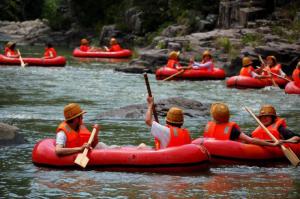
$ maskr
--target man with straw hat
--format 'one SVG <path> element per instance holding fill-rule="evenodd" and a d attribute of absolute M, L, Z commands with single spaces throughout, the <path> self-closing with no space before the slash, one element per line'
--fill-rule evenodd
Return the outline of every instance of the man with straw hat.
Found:
<path fill-rule="evenodd" d="M 266 104 L 260 108 L 258 118 L 265 127 L 273 134 L 275 138 L 285 140 L 284 142 L 292 142 L 296 143 L 300 142 L 300 136 L 296 134 L 287 128 L 286 122 L 285 119 L 281 118 L 277 116 L 275 108 L 272 105 Z M 259 126 L 252 132 L 252 137 L 261 139 L 265 140 L 269 140 L 271 139 L 269 135 Z"/>
<path fill-rule="evenodd" d="M 151 134 L 156 138 L 156 142 L 155 145 L 156 149 L 160 149 L 188 144 L 192 143 L 191 142 L 190 132 L 186 129 L 182 128 L 182 126 L 184 122 L 184 118 L 183 111 L 179 108 L 175 107 L 171 107 L 167 113 L 166 120 L 166 126 L 164 126 L 154 121 L 153 121 L 152 117 L 153 107 L 154 102 L 153 97 L 148 96 L 147 100 L 148 106 L 148 108 L 146 114 L 145 123 L 149 126 L 151 127 Z"/>
<path fill-rule="evenodd" d="M 56 146 L 55 151 L 57 155 L 67 155 L 75 153 L 82 152 L 86 148 L 95 147 L 98 142 L 98 135 L 99 127 L 97 124 L 93 126 L 97 131 L 91 146 L 88 144 L 88 140 L 91 134 L 91 132 L 87 129 L 83 123 L 83 115 L 87 111 L 82 110 L 79 104 L 75 103 L 70 103 L 64 107 L 64 115 L 65 119 L 58 127 L 56 131 L 57 132 L 56 137 Z"/>
<path fill-rule="evenodd" d="M 169 53 L 168 61 L 166 65 L 166 67 L 171 68 L 177 69 L 181 69 L 182 67 L 179 62 L 179 56 L 180 52 L 178 51 L 173 51 Z"/>
<path fill-rule="evenodd" d="M 213 71 L 214 67 L 214 65 L 211 53 L 209 52 L 211 51 L 205 50 L 202 55 L 202 59 L 201 63 L 197 62 L 195 62 L 193 58 L 191 59 L 190 60 L 191 64 L 192 62 L 191 68 L 196 69 L 206 69 L 210 71 Z"/>

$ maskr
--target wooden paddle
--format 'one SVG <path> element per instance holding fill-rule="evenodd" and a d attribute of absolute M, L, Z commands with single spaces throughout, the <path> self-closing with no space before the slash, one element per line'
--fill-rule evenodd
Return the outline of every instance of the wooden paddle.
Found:
<path fill-rule="evenodd" d="M 148 78 L 147 73 L 144 73 L 145 84 L 146 84 L 148 95 L 150 97 L 152 97 L 152 94 Z M 153 112 L 154 118 L 157 123 L 159 123 L 158 116 L 156 111 L 155 104 L 153 106 Z"/>
<path fill-rule="evenodd" d="M 162 80 L 162 81 L 166 81 L 171 79 L 177 76 L 178 75 L 179 75 L 185 71 L 186 69 L 190 69 L 192 67 L 182 67 L 178 72 Z"/>
<path fill-rule="evenodd" d="M 291 80 L 281 76 L 277 74 L 270 71 L 271 74 L 285 80 L 289 82 L 291 82 Z M 263 68 L 263 70 L 264 70 L 264 69 Z"/>
<path fill-rule="evenodd" d="M 21 66 L 22 67 L 24 68 L 27 64 L 25 64 L 21 56 L 21 54 L 19 50 L 17 50 L 18 54 L 19 54 L 19 58 Z"/>
<path fill-rule="evenodd" d="M 300 161 L 296 154 L 288 147 L 283 146 L 285 145 L 280 145 L 281 149 L 286 157 L 291 162 L 293 166 L 297 167 L 299 165 Z M 248 107 L 245 106 L 244 108 L 256 121 L 264 130 L 271 138 L 274 142 L 277 141 L 278 141 L 275 137 L 261 122 Z"/>
<path fill-rule="evenodd" d="M 85 168 L 89 161 L 89 157 L 88 159 L 87 154 L 89 149 L 87 148 L 85 148 L 83 153 L 79 153 L 76 158 L 74 162 L 75 163 L 84 168 Z M 89 144 L 91 144 L 93 141 L 94 137 L 96 133 L 96 128 L 93 128 L 93 130 L 89 138 L 88 143 Z"/>
<path fill-rule="evenodd" d="M 271 72 L 262 68 L 262 70 L 267 71 L 265 72 L 269 72 L 268 73 L 271 77 L 270 76 L 273 86 L 278 87 L 279 87 L 277 83 L 275 82 L 273 78 L 270 74 L 271 74 Z M 262 55 L 259 55 L 259 59 L 261 63 L 265 66 L 266 65 L 261 56 Z"/>

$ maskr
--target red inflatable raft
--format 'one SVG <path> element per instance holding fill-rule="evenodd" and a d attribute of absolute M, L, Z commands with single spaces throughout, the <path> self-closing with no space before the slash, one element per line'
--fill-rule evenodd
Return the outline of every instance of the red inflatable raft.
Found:
<path fill-rule="evenodd" d="M 98 170 L 119 171 L 144 172 L 178 172 L 201 171 L 209 169 L 209 156 L 205 148 L 201 146 L 192 144 L 186 145 L 159 150 L 149 149 L 137 149 L 137 147 L 122 147 L 114 149 L 94 149 L 88 154 L 89 162 L 86 168 L 94 168 Z M 73 162 L 77 158 L 77 154 L 59 157 L 55 153 L 55 139 L 46 139 L 37 143 L 34 148 L 32 154 L 32 162 L 37 165 L 52 167 L 70 167 L 81 168 Z"/>
<path fill-rule="evenodd" d="M 300 94 L 300 87 L 297 86 L 293 80 L 292 82 L 290 82 L 286 85 L 285 89 L 285 93 L 290 94 Z"/>
<path fill-rule="evenodd" d="M 172 80 L 177 79 L 197 80 L 218 80 L 225 79 L 225 73 L 223 69 L 218 68 L 214 68 L 213 71 L 210 71 L 206 69 L 200 69 L 198 70 L 194 69 L 190 69 L 186 70 L 182 73 L 173 78 Z M 166 78 L 179 72 L 181 70 L 173 69 L 165 66 L 156 70 L 156 79 L 161 80 Z"/>
<path fill-rule="evenodd" d="M 247 144 L 240 142 L 228 140 L 216 140 L 212 138 L 198 138 L 191 143 L 195 144 L 202 145 L 208 150 L 211 156 L 211 161 L 217 164 L 237 162 L 242 163 L 242 162 L 246 163 L 255 164 L 261 164 L 272 161 L 288 161 L 282 151 L 280 147 L 276 147 L 260 146 L 251 144 Z M 298 157 L 300 154 L 300 143 L 296 144 L 285 144 L 285 146 L 289 146 L 295 153 Z"/>
<path fill-rule="evenodd" d="M 126 58 L 131 56 L 132 54 L 131 50 L 125 49 L 124 49 L 120 51 L 113 52 L 101 51 L 90 51 L 88 52 L 82 51 L 78 48 L 76 48 L 75 50 L 74 48 L 73 55 L 74 57 L 78 57 L 101 58 Z"/>
<path fill-rule="evenodd" d="M 243 76 L 232 76 L 226 80 L 227 87 L 236 88 L 242 88 L 240 89 L 247 88 L 257 88 L 255 89 L 263 88 L 267 86 L 272 86 L 273 84 L 271 79 L 256 79 L 251 77 Z M 279 78 L 273 77 L 274 80 L 279 87 L 284 88 L 284 87 L 288 82 L 288 81 L 281 78 Z"/>
<path fill-rule="evenodd" d="M 57 56 L 57 57 L 49 59 L 39 58 L 23 58 L 24 63 L 28 65 L 25 66 L 32 66 L 57 67 L 62 67 L 66 65 L 66 61 L 65 57 L 61 56 Z M 18 58 L 11 58 L 0 54 L 0 64 L 3 65 L 13 65 L 20 66 L 20 59 Z"/>

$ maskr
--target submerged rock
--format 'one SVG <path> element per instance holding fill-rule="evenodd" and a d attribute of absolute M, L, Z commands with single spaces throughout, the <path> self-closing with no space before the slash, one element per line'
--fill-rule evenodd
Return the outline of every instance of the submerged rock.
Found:
<path fill-rule="evenodd" d="M 175 106 L 183 109 L 185 117 L 195 118 L 200 117 L 208 117 L 209 115 L 209 105 L 205 104 L 202 104 L 202 103 L 198 101 L 180 97 L 173 97 L 175 98 L 170 98 L 161 100 L 157 102 L 156 103 L 156 109 L 159 116 L 160 117 L 165 117 L 167 112 L 169 108 Z M 123 107 L 102 113 L 97 116 L 96 119 L 143 119 L 145 116 L 147 109 L 147 105 L 145 104 L 138 104 L 136 105 L 131 105 Z"/>
<path fill-rule="evenodd" d="M 25 142 L 24 137 L 18 133 L 19 129 L 19 128 L 4 123 L 0 123 L 0 145 L 7 145 L 20 144 Z"/>

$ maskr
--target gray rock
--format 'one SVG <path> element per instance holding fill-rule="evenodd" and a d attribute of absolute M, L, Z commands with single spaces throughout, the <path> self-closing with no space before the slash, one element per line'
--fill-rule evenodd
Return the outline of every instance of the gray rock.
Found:
<path fill-rule="evenodd" d="M 180 108 L 183 109 L 185 117 L 193 118 L 210 116 L 209 115 L 209 105 L 205 105 L 198 101 L 184 98 L 180 97 L 173 97 L 175 98 L 170 98 L 162 100 L 156 102 L 156 109 L 159 116 L 160 117 L 165 117 L 167 112 L 171 107 L 175 106 Z M 145 116 L 147 109 L 147 105 L 145 104 L 140 104 L 136 105 L 132 105 L 116 109 L 99 114 L 96 118 L 97 120 L 106 119 L 143 119 Z"/>
<path fill-rule="evenodd" d="M 24 137 L 18 133 L 19 129 L 17 127 L 9 125 L 4 123 L 0 123 L 0 145 L 4 146 L 6 145 L 21 144 L 25 142 Z"/>

